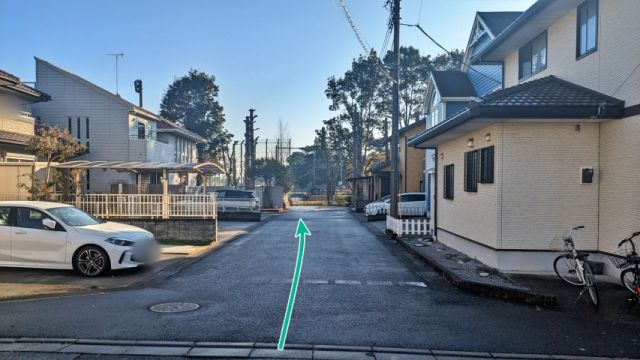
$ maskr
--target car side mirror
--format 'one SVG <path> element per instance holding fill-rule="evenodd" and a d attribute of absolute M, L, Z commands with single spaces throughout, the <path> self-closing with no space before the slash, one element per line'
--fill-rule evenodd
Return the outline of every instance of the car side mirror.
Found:
<path fill-rule="evenodd" d="M 50 230 L 55 230 L 56 226 L 57 225 L 55 221 L 51 219 L 46 218 L 42 220 L 42 223 L 44 227 Z"/>

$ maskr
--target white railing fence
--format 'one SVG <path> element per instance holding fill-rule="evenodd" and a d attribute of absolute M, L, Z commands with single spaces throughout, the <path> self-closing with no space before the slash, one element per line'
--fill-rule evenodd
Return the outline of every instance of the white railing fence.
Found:
<path fill-rule="evenodd" d="M 429 219 L 405 219 L 399 218 L 397 219 L 387 214 L 386 219 L 386 228 L 391 231 L 395 234 L 399 236 L 408 235 L 426 235 L 431 234 L 431 228 Z"/>
<path fill-rule="evenodd" d="M 160 218 L 164 219 L 175 218 L 216 218 L 216 198 L 208 195 L 178 195 L 172 194 L 168 195 L 150 194 L 83 194 L 66 196 L 58 195 L 54 196 L 55 201 L 71 204 L 99 218 Z"/>
<path fill-rule="evenodd" d="M 238 212 L 259 213 L 261 209 L 260 200 L 253 198 L 217 198 L 212 193 L 207 195 L 199 194 L 171 194 L 167 195 L 157 194 L 89 194 L 73 195 L 53 194 L 49 201 L 71 204 L 99 218 L 211 218 L 215 218 L 218 212 L 234 213 Z M 22 201 L 31 200 L 28 194 L 12 193 L 0 193 L 0 201 Z"/>

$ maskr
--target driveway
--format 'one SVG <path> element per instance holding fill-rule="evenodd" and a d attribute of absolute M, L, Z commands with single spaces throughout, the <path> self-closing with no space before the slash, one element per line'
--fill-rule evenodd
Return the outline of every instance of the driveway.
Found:
<path fill-rule="evenodd" d="M 128 287 L 151 280 L 157 275 L 177 266 L 186 258 L 195 257 L 205 251 L 210 250 L 210 246 L 167 246 L 163 245 L 161 258 L 157 263 L 139 268 L 115 271 L 103 276 L 96 278 L 81 277 L 72 271 L 60 270 L 9 268 L 0 268 L 0 300 L 59 295 L 74 293 L 83 293 L 119 289 Z M 211 245 L 215 247 L 238 236 L 246 234 L 259 223 L 252 222 L 218 221 L 218 242 Z M 270 218 L 271 214 L 265 214 L 262 219 Z"/>

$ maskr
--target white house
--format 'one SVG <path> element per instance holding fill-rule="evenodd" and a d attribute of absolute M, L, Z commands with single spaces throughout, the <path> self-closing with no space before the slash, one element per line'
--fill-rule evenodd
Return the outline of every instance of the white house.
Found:
<path fill-rule="evenodd" d="M 502 88 L 502 64 L 498 63 L 485 64 L 474 62 L 472 55 L 477 53 L 488 45 L 516 19 L 520 16 L 523 12 L 477 12 L 474 20 L 463 60 L 463 64 L 459 70 L 435 71 L 431 73 L 427 89 L 426 103 L 424 104 L 422 117 L 426 120 L 426 129 L 432 128 L 453 117 L 466 108 L 469 101 L 479 96 L 485 95 Z M 437 217 L 435 191 L 435 151 L 428 148 L 425 152 L 425 175 L 426 193 L 428 198 L 433 229 L 433 222 Z"/>
<path fill-rule="evenodd" d="M 204 142 L 204 138 L 175 124 L 168 120 L 162 118 L 148 110 L 135 105 L 108 91 L 78 76 L 36 57 L 36 88 L 50 95 L 51 101 L 34 105 L 33 111 L 44 123 L 64 129 L 68 129 L 72 135 L 89 148 L 89 153 L 79 159 L 94 161 L 115 161 L 173 163 L 197 163 L 196 144 Z M 93 192 L 109 192 L 114 184 L 120 183 L 135 185 L 138 178 L 135 174 L 104 169 L 87 170 L 83 183 L 86 191 Z M 142 173 L 139 178 L 142 184 L 160 184 L 160 175 L 156 173 Z M 169 174 L 169 184 L 178 184 L 181 180 L 177 174 Z M 185 180 L 195 185 L 195 173 Z"/>
<path fill-rule="evenodd" d="M 411 144 L 416 147 L 434 149 L 437 163 L 436 212 L 437 240 L 505 271 L 550 272 L 555 254 L 549 246 L 554 237 L 560 235 L 572 225 L 586 225 L 585 230 L 575 235 L 577 249 L 595 252 L 593 258 L 605 261 L 605 273 L 615 275 L 616 271 L 605 257 L 615 251 L 618 242 L 640 227 L 640 156 L 640 21 L 640 7 L 635 0 L 539 0 L 484 47 L 470 55 L 471 64 L 502 64 L 502 90 L 482 95 L 469 102 L 464 110 L 413 138 Z"/>
<path fill-rule="evenodd" d="M 35 155 L 27 149 L 27 144 L 29 140 L 34 134 L 35 124 L 36 120 L 32 114 L 32 105 L 35 103 L 48 101 L 50 96 L 21 82 L 19 78 L 7 72 L 0 70 L 0 162 L 35 162 Z"/>

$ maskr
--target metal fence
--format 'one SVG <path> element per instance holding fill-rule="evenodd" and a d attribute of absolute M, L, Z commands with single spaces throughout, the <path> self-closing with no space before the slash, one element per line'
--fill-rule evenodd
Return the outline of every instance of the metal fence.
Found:
<path fill-rule="evenodd" d="M 81 194 L 83 195 L 54 196 L 55 201 L 73 205 L 99 218 L 160 218 L 164 219 L 179 218 L 216 218 L 216 202 L 215 197 L 207 195 L 168 195 L 146 194 Z"/>
<path fill-rule="evenodd" d="M 171 194 L 167 195 L 157 194 L 89 194 L 73 195 L 53 194 L 49 200 L 72 205 L 97 217 L 106 219 L 129 218 L 215 218 L 218 212 L 234 212 L 257 213 L 261 211 L 260 201 L 255 198 L 217 198 L 213 194 Z M 15 193 L 0 193 L 0 201 L 24 201 L 31 200 L 28 195 Z"/>

